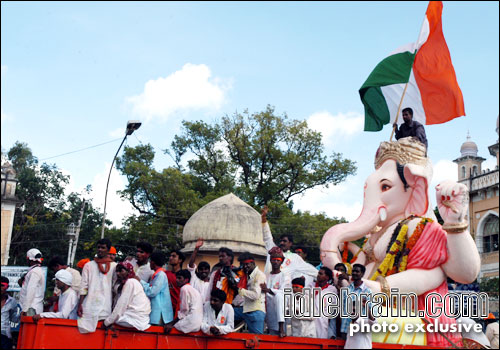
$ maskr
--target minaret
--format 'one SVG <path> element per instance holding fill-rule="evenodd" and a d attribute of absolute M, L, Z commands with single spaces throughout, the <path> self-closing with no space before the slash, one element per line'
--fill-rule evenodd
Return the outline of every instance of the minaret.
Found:
<path fill-rule="evenodd" d="M 481 174 L 481 164 L 485 159 L 477 155 L 478 151 L 478 147 L 472 140 L 468 131 L 467 137 L 467 141 L 463 143 L 460 149 L 461 156 L 453 161 L 458 164 L 458 181 L 467 185 L 470 183 L 467 180 L 480 174 Z"/>

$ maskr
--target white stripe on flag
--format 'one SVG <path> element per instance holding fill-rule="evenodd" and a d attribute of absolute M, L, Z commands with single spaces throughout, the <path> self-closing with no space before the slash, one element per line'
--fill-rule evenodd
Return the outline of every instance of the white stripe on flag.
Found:
<path fill-rule="evenodd" d="M 402 117 L 402 110 L 407 107 L 413 108 L 413 119 L 425 125 L 426 119 L 421 97 L 417 84 L 414 77 L 413 69 L 410 74 L 410 77 L 407 89 L 399 112 L 398 125 L 401 125 L 404 121 Z M 386 100 L 390 115 L 390 126 L 394 123 L 401 98 L 406 84 L 392 84 L 394 85 L 382 86 L 381 90 Z"/>

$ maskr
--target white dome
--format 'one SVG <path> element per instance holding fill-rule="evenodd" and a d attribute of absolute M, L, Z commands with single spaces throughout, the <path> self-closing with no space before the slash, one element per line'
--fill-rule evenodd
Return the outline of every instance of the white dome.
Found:
<path fill-rule="evenodd" d="M 472 141 L 470 141 L 470 136 L 468 133 L 467 137 L 467 141 L 463 143 L 460 149 L 461 155 L 462 157 L 467 156 L 472 156 L 477 157 L 478 152 L 478 148 L 476 144 Z"/>
<path fill-rule="evenodd" d="M 240 253 L 244 251 L 248 251 L 255 255 L 266 256 L 267 252 L 263 241 L 262 232 L 261 216 L 258 212 L 235 195 L 231 193 L 215 200 L 205 205 L 192 215 L 184 227 L 183 234 L 184 251 L 189 252 L 193 252 L 197 239 L 201 237 L 205 242 L 199 251 L 218 251 L 219 248 L 224 247 L 230 248 L 236 253 Z"/>

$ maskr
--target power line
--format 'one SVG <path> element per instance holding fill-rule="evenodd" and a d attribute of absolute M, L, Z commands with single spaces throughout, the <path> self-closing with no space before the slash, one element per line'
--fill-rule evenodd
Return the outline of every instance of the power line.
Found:
<path fill-rule="evenodd" d="M 119 140 L 122 140 L 122 138 L 117 138 L 119 139 L 116 139 L 102 143 L 77 150 L 68 152 L 54 156 L 46 158 L 40 159 L 40 161 L 42 161 L 70 154 L 82 151 L 93 148 L 110 143 L 115 142 Z"/>

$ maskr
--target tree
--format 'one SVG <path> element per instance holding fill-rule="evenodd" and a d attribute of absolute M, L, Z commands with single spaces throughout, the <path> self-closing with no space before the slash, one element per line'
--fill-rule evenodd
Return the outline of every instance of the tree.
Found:
<path fill-rule="evenodd" d="M 67 226 L 71 223 L 77 223 L 79 219 L 82 201 L 81 195 L 74 193 L 65 196 L 65 187 L 69 181 L 69 177 L 61 173 L 55 164 L 50 165 L 45 163 L 40 164 L 26 143 L 16 142 L 6 155 L 17 173 L 18 183 L 15 194 L 23 201 L 23 210 L 16 209 L 10 249 L 11 264 L 25 265 L 26 253 L 30 248 L 38 248 L 46 258 L 58 255 L 66 258 L 68 250 Z M 97 232 L 103 217 L 92 207 L 92 203 L 88 200 L 83 218 L 80 234 L 79 245 L 76 256 L 77 260 L 82 257 L 90 257 L 94 254 L 83 250 L 85 242 L 91 240 Z"/>
<path fill-rule="evenodd" d="M 309 129 L 305 121 L 289 120 L 286 114 L 280 116 L 275 114 L 274 108 L 268 105 L 263 112 L 251 114 L 246 111 L 242 114 L 236 113 L 232 116 L 224 116 L 221 122 L 210 125 L 202 121 L 191 122 L 183 121 L 183 134 L 175 137 L 170 150 L 164 151 L 173 157 L 179 170 L 182 170 L 181 159 L 190 150 L 197 158 L 188 161 L 188 167 L 192 174 L 200 178 L 214 191 L 233 191 L 250 204 L 259 207 L 272 200 L 288 202 L 293 197 L 315 187 L 335 185 L 343 181 L 347 176 L 355 173 L 355 163 L 347 159 L 343 159 L 341 153 L 333 153 L 329 159 L 325 156 L 320 133 Z"/>
<path fill-rule="evenodd" d="M 126 234 L 121 236 L 122 240 L 126 237 L 128 244 L 134 244 L 139 240 L 148 240 L 160 247 L 180 247 L 182 243 L 182 230 L 181 226 L 185 224 L 188 218 L 205 203 L 203 199 L 207 194 L 207 190 L 203 188 L 203 183 L 192 175 L 183 173 L 177 168 L 167 168 L 160 172 L 156 171 L 152 166 L 155 153 L 152 146 L 148 145 L 140 145 L 134 148 L 126 147 L 123 156 L 117 159 L 117 168 L 127 177 L 128 181 L 125 190 L 121 191 L 121 196 L 130 201 L 134 208 L 138 210 L 140 215 L 134 215 L 128 218 L 126 224 L 128 230 Z"/>
<path fill-rule="evenodd" d="M 354 162 L 342 158 L 342 154 L 334 153 L 328 158 L 324 155 L 321 134 L 308 128 L 306 123 L 294 120 L 289 121 L 287 115 L 277 116 L 269 105 L 265 111 L 251 115 L 247 112 L 223 117 L 220 123 L 208 124 L 202 121 L 183 121 L 183 134 L 175 136 L 170 149 L 163 150 L 175 160 L 175 166 L 158 171 L 153 168 L 155 152 L 150 144 L 125 148 L 123 156 L 117 159 L 117 168 L 128 178 L 128 184 L 121 193 L 122 197 L 129 200 L 139 213 L 127 219 L 128 232 L 121 234 L 120 238 L 128 240 L 130 245 L 140 238 L 169 249 L 182 246 L 182 227 L 190 216 L 203 205 L 221 196 L 233 192 L 257 210 L 265 203 L 273 208 L 273 222 L 276 226 L 275 234 L 293 231 L 307 244 L 318 247 L 323 233 L 331 226 L 339 222 L 323 214 L 293 213 L 293 197 L 317 186 L 336 185 L 355 172 Z M 187 162 L 188 169 L 183 168 L 182 161 L 189 151 L 195 156 Z M 312 256 L 318 258 L 319 252 L 314 252 Z"/>

